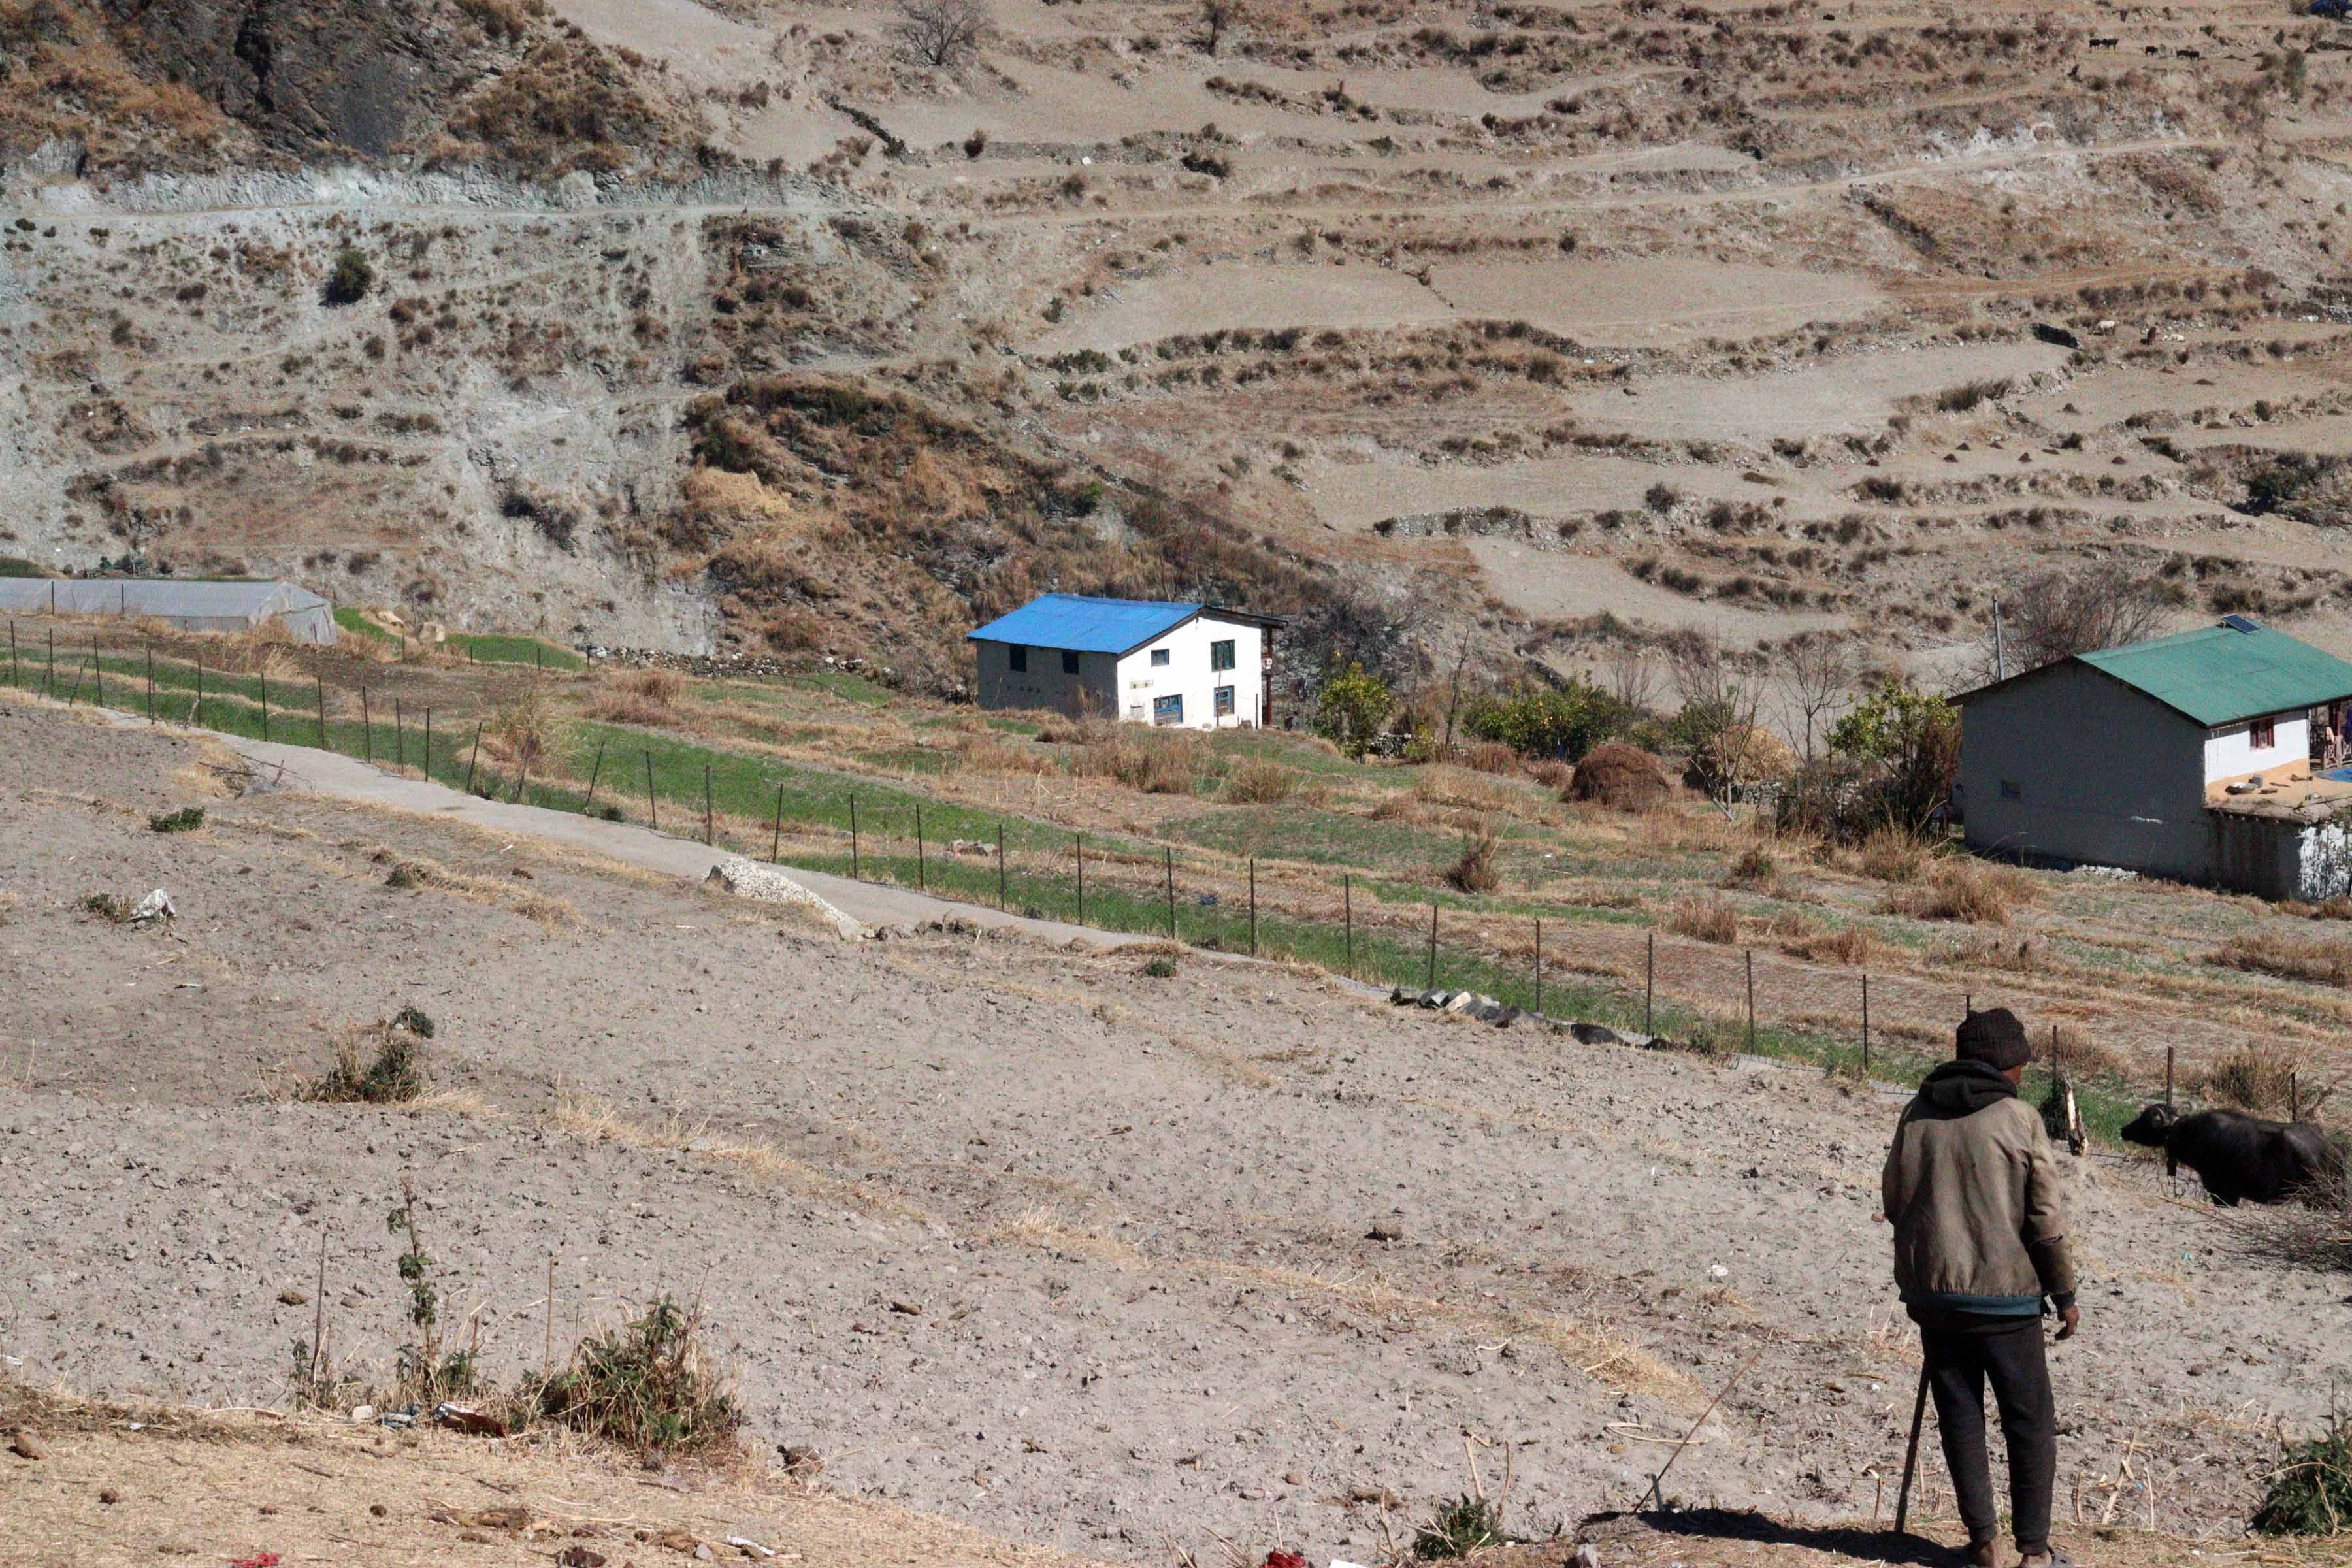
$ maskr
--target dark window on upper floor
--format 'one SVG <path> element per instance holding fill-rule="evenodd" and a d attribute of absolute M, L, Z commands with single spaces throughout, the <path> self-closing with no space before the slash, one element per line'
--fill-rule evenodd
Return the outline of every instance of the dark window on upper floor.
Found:
<path fill-rule="evenodd" d="M 1009 667 L 1013 672 L 1024 673 L 1028 670 L 1028 647 L 1024 645 L 1008 645 L 1008 654 Z"/>
<path fill-rule="evenodd" d="M 1066 649 L 1062 651 L 1062 667 L 1064 674 L 1077 675 L 1080 669 L 1080 656 L 1077 650 Z"/>

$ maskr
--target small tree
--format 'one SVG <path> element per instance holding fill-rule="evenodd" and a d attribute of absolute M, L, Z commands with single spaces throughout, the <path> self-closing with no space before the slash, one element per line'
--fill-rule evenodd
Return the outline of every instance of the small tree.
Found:
<path fill-rule="evenodd" d="M 1843 698 L 1854 682 L 1856 669 L 1850 643 L 1837 633 L 1803 633 L 1780 646 L 1780 658 L 1790 705 L 1802 726 L 1804 761 L 1811 763 L 1816 759 L 1816 726 L 1822 716 Z"/>
<path fill-rule="evenodd" d="M 1241 0 L 1202 0 L 1200 11 L 1204 50 L 1213 57 L 1217 54 L 1223 34 L 1239 21 L 1242 10 Z"/>
<path fill-rule="evenodd" d="M 1344 669 L 1328 674 L 1318 701 L 1317 730 L 1355 759 L 1360 761 L 1395 708 L 1394 698 L 1386 682 L 1352 662 Z"/>
<path fill-rule="evenodd" d="M 324 288 L 323 296 L 326 305 L 341 307 L 356 303 L 368 293 L 374 280 L 373 269 L 362 253 L 355 248 L 346 247 L 339 253 Z"/>
<path fill-rule="evenodd" d="M 1621 728 L 1625 715 L 1611 695 L 1577 677 L 1559 689 L 1542 687 L 1525 689 L 1507 698 L 1486 697 L 1472 702 L 1465 721 L 1469 732 L 1484 740 L 1503 742 L 1526 756 L 1580 762 L 1591 748 Z"/>
<path fill-rule="evenodd" d="M 1655 665 L 1633 647 L 1620 647 L 1612 653 L 1607 665 L 1611 694 L 1629 719 L 1642 716 L 1650 710 L 1657 692 L 1657 670 Z"/>
<path fill-rule="evenodd" d="M 1827 739 L 1832 752 L 1870 770 L 1874 776 L 1874 809 L 1881 821 L 1915 834 L 1922 831 L 1948 796 L 1958 772 L 1960 726 L 1959 710 L 1943 698 L 1921 692 L 1892 677 L 1832 727 Z"/>
<path fill-rule="evenodd" d="M 920 61 L 935 68 L 950 69 L 961 63 L 975 51 L 989 25 L 989 14 L 982 0 L 900 0 L 899 33 Z"/>
<path fill-rule="evenodd" d="M 2137 575 L 2119 563 L 2102 563 L 2070 573 L 2050 572 L 2029 580 L 1999 600 L 2000 658 L 1996 663 L 1994 626 L 1986 627 L 1982 653 L 1984 674 L 1989 680 L 1998 672 L 2012 676 L 2081 654 L 2143 640 L 2160 630 L 2166 605 L 2154 580 Z"/>
<path fill-rule="evenodd" d="M 1761 685 L 1707 644 L 1695 641 L 1677 650 L 1674 658 L 1674 680 L 1684 705 L 1671 726 L 1671 736 L 1690 752 L 1698 785 L 1727 817 L 1740 787 L 1752 781 L 1752 766 L 1759 749 L 1753 743 L 1761 700 Z"/>

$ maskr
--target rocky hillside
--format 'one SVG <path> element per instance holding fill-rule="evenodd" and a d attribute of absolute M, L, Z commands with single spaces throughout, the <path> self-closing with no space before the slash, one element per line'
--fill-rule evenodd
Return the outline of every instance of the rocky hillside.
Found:
<path fill-rule="evenodd" d="M 0 552 L 67 571 L 114 563 L 292 574 L 337 596 L 591 641 L 866 656 L 940 689 L 961 679 L 961 630 L 1037 588 L 1211 596 L 1307 617 L 1300 674 L 1335 650 L 1427 668 L 1467 640 L 1490 673 L 1585 668 L 1607 647 L 1695 631 L 1751 649 L 1818 627 L 1853 627 L 1927 673 L 1973 637 L 2000 583 L 2054 560 L 2117 555 L 2174 584 L 2183 611 L 2255 606 L 2326 641 L 2352 639 L 2352 565 L 2315 524 L 2352 433 L 2339 313 L 2345 58 L 2320 25 L 2242 5 L 2116 31 L 2109 13 L 2035 7 L 1969 18 L 1657 5 L 1393 4 L 1244 9 L 1213 32 L 1197 6 L 997 0 L 979 45 L 931 59 L 892 7 L 835 8 L 765 0 L 398 0 L 391 5 L 0 0 L 0 147 L 9 245 L 0 295 Z"/>

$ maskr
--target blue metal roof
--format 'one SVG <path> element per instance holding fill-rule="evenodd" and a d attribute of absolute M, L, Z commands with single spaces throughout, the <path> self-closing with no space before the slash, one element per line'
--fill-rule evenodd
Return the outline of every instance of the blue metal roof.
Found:
<path fill-rule="evenodd" d="M 1203 605 L 1088 597 L 1057 593 L 1045 595 L 968 634 L 968 640 L 989 640 L 1055 649 L 1124 654 L 1161 636 L 1202 612 Z"/>

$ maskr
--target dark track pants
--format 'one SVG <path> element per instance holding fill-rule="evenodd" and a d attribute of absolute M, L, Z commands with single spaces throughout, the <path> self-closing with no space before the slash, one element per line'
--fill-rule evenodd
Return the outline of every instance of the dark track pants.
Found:
<path fill-rule="evenodd" d="M 2009 1462 L 2015 1540 L 2021 1554 L 2047 1552 L 2055 1466 L 2054 1402 L 2046 1364 L 2040 1317 L 2000 1317 L 1966 1313 L 1920 1313 L 1927 1374 L 1937 1412 L 1940 1437 L 1959 1510 L 1972 1543 L 1994 1540 L 1997 1518 L 1987 1447 L 1983 1391 L 1990 1381 L 2000 1420 Z"/>

